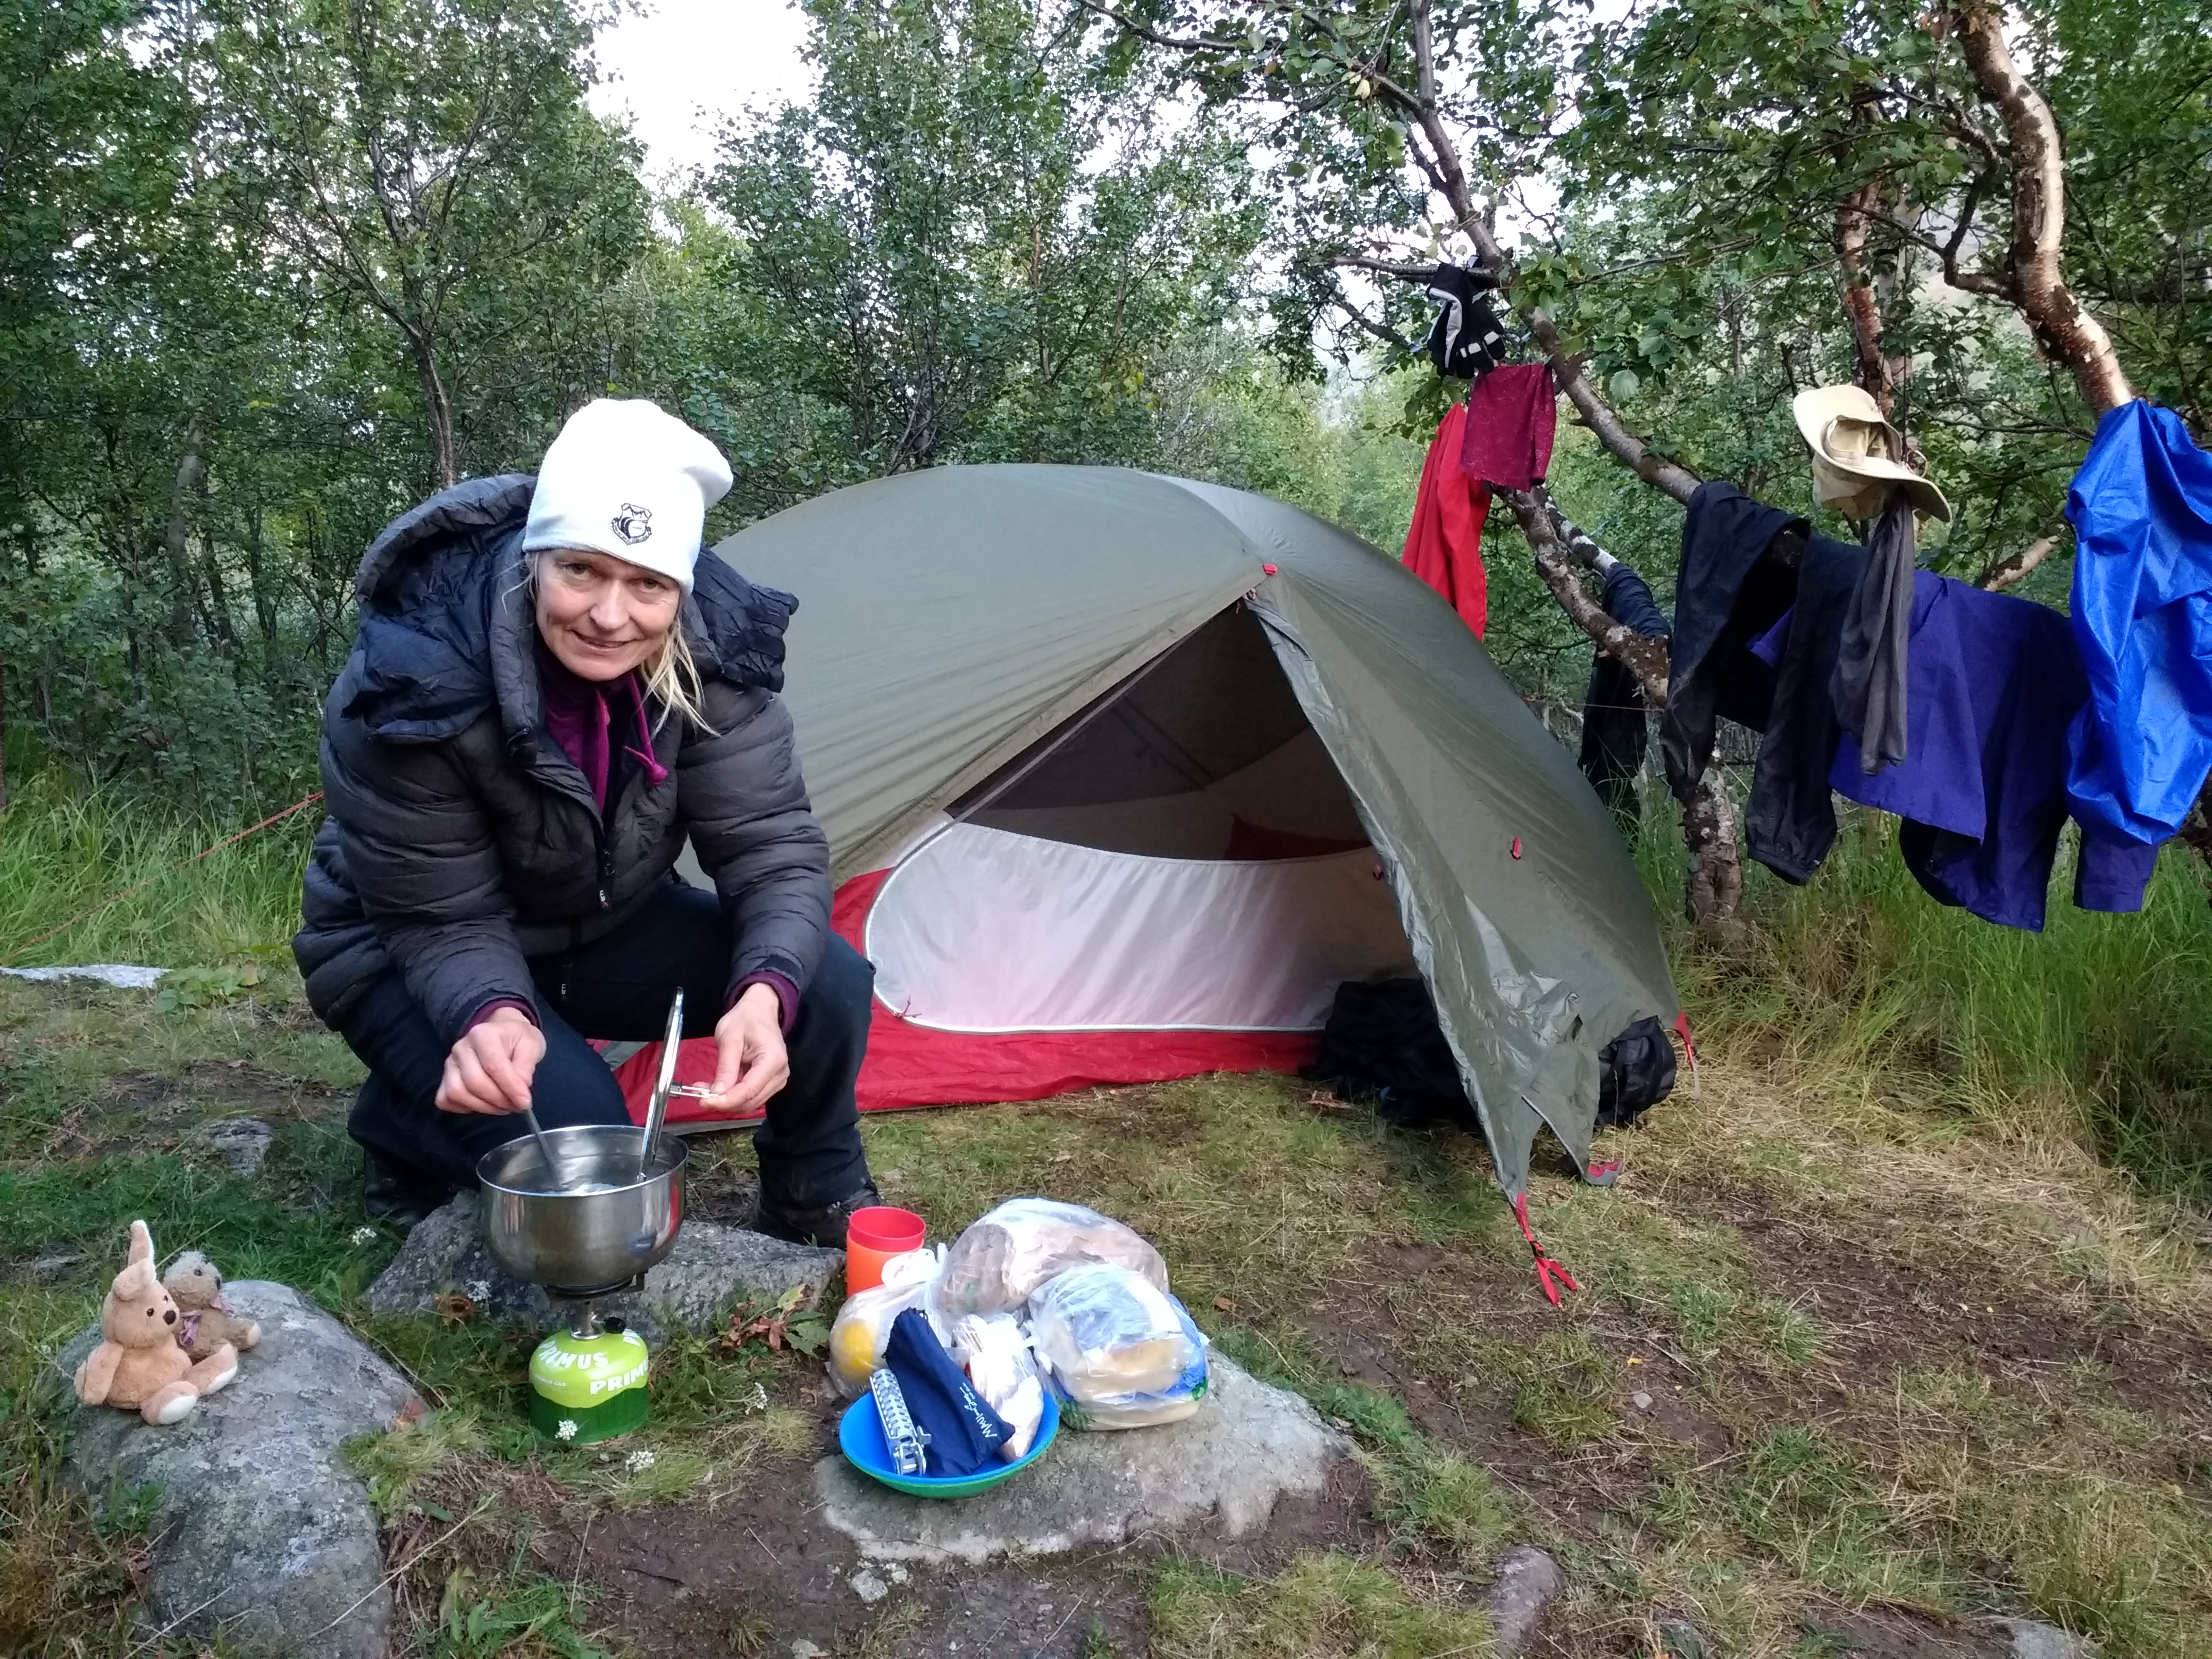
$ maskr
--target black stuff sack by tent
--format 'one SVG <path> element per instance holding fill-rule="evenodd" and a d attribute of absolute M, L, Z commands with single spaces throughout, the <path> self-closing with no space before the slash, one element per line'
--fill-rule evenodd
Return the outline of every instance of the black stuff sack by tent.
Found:
<path fill-rule="evenodd" d="M 1616 829 L 1569 754 L 1528 712 L 1453 610 L 1388 555 L 1294 508 L 1244 492 L 1117 468 L 1003 465 L 936 468 L 842 489 L 753 525 L 714 550 L 748 576 L 798 594 L 785 690 L 814 807 L 831 839 L 839 930 L 876 964 L 878 1005 L 860 1089 L 864 1109 L 1041 1097 L 1079 1086 L 1306 1064 L 1342 982 L 1420 975 L 1507 1192 L 1520 1194 L 1540 1123 L 1588 1170 L 1602 1048 L 1636 1022 L 1677 1012 L 1654 911 Z M 711 1076 L 712 1042 L 686 1044 L 678 1076 Z M 652 1049 L 624 1069 L 645 1077 Z"/>

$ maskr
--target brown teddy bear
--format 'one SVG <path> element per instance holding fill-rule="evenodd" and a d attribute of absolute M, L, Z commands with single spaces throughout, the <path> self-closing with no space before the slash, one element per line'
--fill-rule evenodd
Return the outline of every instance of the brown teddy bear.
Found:
<path fill-rule="evenodd" d="M 182 1252 L 161 1279 L 182 1316 L 176 1328 L 176 1340 L 193 1361 L 204 1360 L 227 1343 L 240 1352 L 258 1346 L 261 1333 L 257 1322 L 234 1316 L 221 1295 L 222 1274 L 200 1251 Z"/>
<path fill-rule="evenodd" d="M 236 1351 L 228 1342 L 196 1364 L 176 1341 L 176 1328 L 182 1316 L 155 1275 L 153 1244 L 145 1223 L 133 1221 L 125 1267 L 116 1276 L 104 1302 L 101 1316 L 103 1339 L 79 1368 L 75 1376 L 75 1390 L 83 1404 L 137 1410 L 149 1424 L 173 1424 L 190 1413 L 199 1398 L 227 1385 L 237 1373 Z"/>

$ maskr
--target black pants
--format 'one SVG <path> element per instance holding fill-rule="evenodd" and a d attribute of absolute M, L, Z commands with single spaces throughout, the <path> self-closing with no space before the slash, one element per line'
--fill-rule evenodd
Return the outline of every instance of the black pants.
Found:
<path fill-rule="evenodd" d="M 672 880 L 612 933 L 573 951 L 532 959 L 537 1015 L 547 1047 L 533 1078 L 532 1107 L 543 1127 L 630 1122 L 622 1093 L 608 1066 L 584 1039 L 649 1041 L 660 1037 L 675 988 L 685 990 L 685 1036 L 708 1037 L 725 1010 L 732 946 L 730 924 L 717 896 Z M 786 1039 L 791 1073 L 754 1136 L 764 1191 L 791 1207 L 812 1207 L 848 1197 L 868 1181 L 854 1091 L 869 1030 L 873 968 L 852 947 L 833 936 Z M 521 1115 L 447 1113 L 434 1104 L 450 1044 L 440 1037 L 395 969 L 356 998 L 340 1023 L 341 1036 L 371 1072 L 353 1106 L 348 1127 L 356 1141 L 402 1173 L 420 1173 L 424 1186 L 474 1187 L 477 1159 L 487 1151 L 529 1132 Z"/>

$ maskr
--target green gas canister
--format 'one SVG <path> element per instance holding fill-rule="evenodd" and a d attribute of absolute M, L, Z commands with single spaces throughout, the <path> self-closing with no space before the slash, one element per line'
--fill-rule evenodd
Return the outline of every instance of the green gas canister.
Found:
<path fill-rule="evenodd" d="M 549 1437 L 566 1443 L 586 1444 L 617 1438 L 642 1425 L 648 1413 L 648 1349 L 641 1337 L 623 1328 L 594 1326 L 587 1318 L 580 1329 L 556 1332 L 545 1337 L 534 1352 L 529 1365 L 532 1419 L 538 1430 Z"/>

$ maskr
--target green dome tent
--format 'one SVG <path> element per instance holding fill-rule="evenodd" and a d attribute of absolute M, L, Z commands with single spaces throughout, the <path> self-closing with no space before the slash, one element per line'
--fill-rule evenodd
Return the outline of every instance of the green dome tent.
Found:
<path fill-rule="evenodd" d="M 1528 712 L 1451 608 L 1388 556 L 1303 512 L 1249 493 L 1126 470 L 1045 465 L 935 468 L 842 489 L 751 526 L 714 550 L 748 576 L 797 593 L 786 691 L 814 805 L 831 839 L 842 927 L 877 961 L 880 1006 L 870 1064 L 911 1035 L 937 1044 L 934 1079 L 883 1103 L 1018 1097 L 1056 1086 L 1261 1063 L 1285 1034 L 1309 1043 L 1338 981 L 1416 967 L 1426 979 L 1506 1190 L 1521 1193 L 1540 1120 L 1588 1168 L 1600 1048 L 1638 1019 L 1677 1011 L 1653 909 L 1617 830 L 1569 755 Z M 1152 1071 L 1090 1066 L 1103 1044 Z M 1018 1088 L 1039 1052 L 1060 1068 Z"/>

